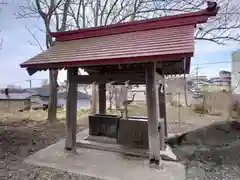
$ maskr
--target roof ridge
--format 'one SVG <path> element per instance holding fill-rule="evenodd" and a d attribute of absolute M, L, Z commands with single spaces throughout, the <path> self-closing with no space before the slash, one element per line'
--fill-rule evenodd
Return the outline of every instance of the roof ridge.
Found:
<path fill-rule="evenodd" d="M 212 2 L 208 1 L 207 4 L 207 8 L 203 10 L 200 11 L 174 15 L 144 20 L 138 20 L 127 22 L 96 27 L 78 29 L 76 30 L 61 32 L 50 32 L 51 36 L 56 37 L 56 41 L 66 41 L 70 40 L 88 38 L 93 37 L 110 35 L 122 33 L 126 33 L 138 31 L 142 31 L 156 29 L 171 27 L 178 26 L 188 25 L 192 24 L 203 23 L 207 21 L 210 16 L 214 16 L 217 14 L 219 7 L 218 7 L 216 2 Z"/>

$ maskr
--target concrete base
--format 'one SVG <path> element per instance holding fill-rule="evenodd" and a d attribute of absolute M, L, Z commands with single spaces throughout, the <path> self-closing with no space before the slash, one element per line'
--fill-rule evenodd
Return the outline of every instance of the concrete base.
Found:
<path fill-rule="evenodd" d="M 85 138 L 84 139 L 82 135 L 82 140 L 79 136 L 77 143 L 77 146 L 83 148 L 87 148 L 99 150 L 114 152 L 123 154 L 124 155 L 129 155 L 142 157 L 147 158 L 149 157 L 149 153 L 148 149 L 140 148 L 135 148 L 129 147 L 122 145 L 116 144 L 116 139 L 114 139 L 106 137 L 93 136 L 89 136 Z M 164 160 L 172 161 L 176 161 L 178 160 L 176 156 L 172 151 L 171 147 L 167 145 L 165 150 L 164 151 L 160 151 L 161 158 Z"/>
<path fill-rule="evenodd" d="M 174 153 L 169 145 L 166 145 L 166 149 L 164 151 L 160 151 L 161 158 L 164 160 L 175 161 L 179 160 L 178 159 L 176 155 Z"/>
<path fill-rule="evenodd" d="M 44 166 L 58 169 L 86 176 L 108 180 L 130 180 L 134 179 L 143 180 L 157 180 L 161 179 L 168 180 L 185 180 L 185 168 L 182 164 L 175 162 L 171 162 L 161 161 L 161 169 L 155 169 L 149 168 L 149 162 L 148 158 L 137 157 L 127 156 L 117 153 L 112 152 L 86 148 L 77 148 L 77 152 L 75 153 L 64 151 L 64 140 L 61 141 L 46 148 L 28 157 L 25 162 L 39 166 Z M 88 132 L 88 131 L 78 135 L 78 138 L 82 139 Z"/>

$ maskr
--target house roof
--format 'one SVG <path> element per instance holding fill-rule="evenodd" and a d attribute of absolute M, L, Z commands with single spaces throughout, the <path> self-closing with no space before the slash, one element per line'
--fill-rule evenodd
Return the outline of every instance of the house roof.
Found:
<path fill-rule="evenodd" d="M 209 80 L 211 83 L 218 82 L 230 82 L 231 81 L 231 77 L 214 77 L 216 78 L 212 78 Z"/>
<path fill-rule="evenodd" d="M 48 100 L 36 99 L 32 100 L 31 101 L 32 104 L 41 105 L 47 106 L 49 104 Z M 58 101 L 57 101 L 57 106 L 60 107 L 64 105 L 60 102 Z"/>
<path fill-rule="evenodd" d="M 42 87 L 32 88 L 26 89 L 27 91 L 32 93 L 32 95 L 38 95 L 44 97 L 49 97 L 50 93 L 50 87 L 48 86 L 44 86 L 46 87 Z"/>
<path fill-rule="evenodd" d="M 7 95 L 4 93 L 0 93 L 0 100 L 21 100 L 30 99 L 31 95 L 30 93 L 10 93 Z"/>
<path fill-rule="evenodd" d="M 229 71 L 222 70 L 218 73 L 221 74 L 231 74 L 231 72 Z"/>
<path fill-rule="evenodd" d="M 210 16 L 215 16 L 218 10 L 217 4 L 212 2 L 208 2 L 208 7 L 204 10 L 196 12 L 164 17 L 148 20 L 143 20 L 93 28 L 89 28 L 72 31 L 51 33 L 52 37 L 56 37 L 55 45 L 48 50 L 40 54 L 21 64 L 21 67 L 28 68 L 29 73 L 32 74 L 39 70 L 45 70 L 51 68 L 63 68 L 76 66 L 81 67 L 101 65 L 121 64 L 136 63 L 134 62 L 164 61 L 181 60 L 187 57 L 188 71 L 190 67 L 190 59 L 193 55 L 194 51 L 194 33 L 196 24 L 206 22 Z M 177 69 L 183 68 L 181 64 Z"/>
<path fill-rule="evenodd" d="M 9 93 L 27 93 L 25 89 L 15 88 L 7 88 Z M 5 93 L 5 87 L 4 89 L 0 89 L 0 93 Z"/>
<path fill-rule="evenodd" d="M 50 95 L 50 88 L 49 86 L 45 86 L 43 87 L 39 87 L 35 88 L 27 89 L 27 91 L 32 93 L 32 95 L 35 95 L 43 97 L 49 97 Z M 88 95 L 85 93 L 78 91 L 77 94 L 77 99 L 89 99 Z M 58 98 L 65 99 L 67 98 L 67 93 L 65 92 L 58 92 Z"/>

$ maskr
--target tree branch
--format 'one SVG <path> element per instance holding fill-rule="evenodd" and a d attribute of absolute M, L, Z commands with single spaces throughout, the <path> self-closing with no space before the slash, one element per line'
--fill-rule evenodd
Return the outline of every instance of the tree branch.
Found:
<path fill-rule="evenodd" d="M 103 21 L 104 13 L 106 9 L 107 5 L 109 1 L 110 0 L 105 0 L 105 2 L 101 11 L 100 16 L 100 25 L 103 25 Z"/>
<path fill-rule="evenodd" d="M 34 40 L 34 42 L 35 40 L 38 46 L 41 50 L 42 51 L 44 51 L 44 49 L 38 39 L 35 35 L 36 34 L 33 34 L 31 30 L 25 25 L 25 27 L 30 34 Z M 31 43 L 30 42 L 30 44 L 31 44 Z"/>
<path fill-rule="evenodd" d="M 119 0 L 115 0 L 113 4 L 112 4 L 108 13 L 106 17 L 104 25 L 107 25 L 108 21 L 109 18 L 113 10 L 113 9 L 117 3 L 118 1 Z"/>
<path fill-rule="evenodd" d="M 65 4 L 64 5 L 63 15 L 61 29 L 60 27 L 60 31 L 65 31 L 66 29 L 67 15 L 71 1 L 72 0 L 66 0 Z"/>
<path fill-rule="evenodd" d="M 224 45 L 225 44 L 211 38 L 197 38 L 196 36 L 195 40 L 201 40 L 210 41 L 220 45 Z"/>
<path fill-rule="evenodd" d="M 21 13 L 22 17 L 37 17 L 40 12 L 44 16 L 48 15 L 48 19 L 53 15 L 56 19 L 56 27 L 61 26 L 56 30 L 59 31 L 62 26 L 66 26 L 65 30 L 70 27 L 73 29 L 83 27 L 95 26 L 116 23 L 120 23 L 131 20 L 138 19 L 147 19 L 153 17 L 157 17 L 200 10 L 205 8 L 205 0 L 166 0 L 162 1 L 152 0 L 104 0 L 72 0 L 69 4 L 69 9 L 67 15 L 64 15 L 64 7 L 60 8 L 61 5 L 66 6 L 67 0 L 60 0 L 56 2 L 57 4 L 52 7 L 51 2 L 53 0 L 47 0 L 49 7 L 49 9 L 44 1 L 46 0 L 34 0 L 38 1 L 37 8 L 30 8 L 26 9 L 26 4 L 21 10 L 26 13 Z M 220 0 L 219 4 L 221 8 L 219 13 L 206 24 L 198 25 L 198 29 L 196 33 L 196 38 L 204 40 L 214 39 L 212 41 L 222 44 L 223 41 L 239 41 L 240 23 L 240 7 L 231 0 Z M 46 25 L 50 24 L 50 19 L 43 21 Z M 50 30 L 47 25 L 46 32 L 47 34 Z M 67 20 L 62 24 L 63 17 Z M 49 13 L 54 10 L 54 14 Z M 38 13 L 39 8 L 42 10 Z M 221 37 L 223 38 L 216 38 Z"/>

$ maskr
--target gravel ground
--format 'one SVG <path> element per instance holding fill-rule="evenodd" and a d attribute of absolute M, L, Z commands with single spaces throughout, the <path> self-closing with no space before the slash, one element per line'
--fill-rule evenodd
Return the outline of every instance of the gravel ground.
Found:
<path fill-rule="evenodd" d="M 219 117 L 205 116 L 200 116 L 192 114 L 189 114 L 187 110 L 182 109 L 180 127 L 178 121 L 170 121 L 178 116 L 176 109 L 171 109 L 168 125 L 169 132 L 176 133 L 190 131 L 187 136 L 187 141 L 182 145 L 174 148 L 175 153 L 179 156 L 181 161 L 186 165 L 186 172 L 187 180 L 213 180 L 218 179 L 225 180 L 240 180 L 240 155 L 239 151 L 240 147 L 240 132 L 238 126 L 240 127 L 238 123 L 230 121 L 221 121 Z M 38 120 L 32 120 L 24 116 L 20 119 L 16 113 L 15 115 L 2 118 L 0 116 L 0 180 L 78 180 L 93 179 L 91 178 L 77 175 L 58 170 L 30 165 L 23 162 L 24 159 L 35 152 L 52 144 L 64 137 L 65 133 L 65 126 L 63 122 L 59 122 L 54 124 L 50 124 L 41 120 L 40 115 Z M 78 132 L 86 128 L 86 121 L 80 121 L 78 128 Z M 144 112 L 140 108 L 138 115 L 145 115 L 140 113 L 140 112 Z M 208 125 L 216 121 L 221 122 Z"/>
<path fill-rule="evenodd" d="M 236 121 L 227 121 L 225 122 L 217 123 L 192 131 L 187 134 L 187 139 L 181 146 L 177 146 L 174 151 L 178 156 L 182 162 L 186 165 L 186 172 L 187 180 L 240 180 L 240 155 L 239 151 L 240 147 L 240 129 L 239 131 L 240 124 Z"/>

